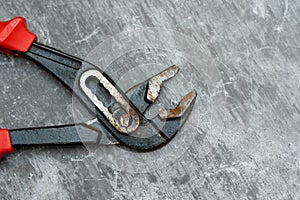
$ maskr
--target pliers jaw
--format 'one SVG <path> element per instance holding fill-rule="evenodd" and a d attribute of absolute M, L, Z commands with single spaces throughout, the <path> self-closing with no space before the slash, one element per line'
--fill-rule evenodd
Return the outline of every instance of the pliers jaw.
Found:
<path fill-rule="evenodd" d="M 136 130 L 125 134 L 111 130 L 107 132 L 114 137 L 109 137 L 117 140 L 120 144 L 138 151 L 150 151 L 161 147 L 168 143 L 174 137 L 186 120 L 192 110 L 197 95 L 195 91 L 189 92 L 179 103 L 175 108 L 164 110 L 151 119 L 145 118 L 145 113 L 155 102 L 158 97 L 164 81 L 166 81 L 175 76 L 175 75 L 180 69 L 175 65 L 168 68 L 162 72 L 150 78 L 146 81 L 133 87 L 126 92 L 126 95 L 139 114 L 142 122 Z M 114 102 L 109 108 L 115 110 L 119 108 Z M 151 133 L 151 137 L 145 137 L 145 135 L 149 135 L 149 131 Z M 97 112 L 97 116 L 100 116 L 101 112 Z"/>

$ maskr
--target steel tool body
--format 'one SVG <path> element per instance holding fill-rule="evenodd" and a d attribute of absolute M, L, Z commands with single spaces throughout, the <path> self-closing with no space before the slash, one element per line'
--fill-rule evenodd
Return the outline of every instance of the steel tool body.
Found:
<path fill-rule="evenodd" d="M 0 22 L 0 52 L 10 54 L 13 56 L 21 56 L 29 59 L 42 67 L 63 83 L 66 88 L 70 90 L 89 112 L 93 112 L 89 104 L 94 105 L 96 112 L 96 118 L 82 123 L 18 129 L 0 129 L 0 159 L 4 154 L 13 152 L 13 148 L 18 146 L 27 145 L 58 144 L 78 144 L 87 143 L 96 145 L 102 143 L 105 137 L 106 143 L 112 144 L 116 144 L 141 152 L 154 150 L 161 147 L 169 142 L 176 134 L 190 114 L 196 98 L 196 91 L 189 92 L 179 103 L 175 108 L 164 110 L 151 119 L 145 118 L 145 113 L 158 98 L 163 82 L 175 76 L 179 69 L 175 65 L 170 67 L 158 74 L 124 92 L 120 89 L 110 77 L 94 65 L 83 60 L 37 42 L 37 36 L 27 30 L 25 18 L 17 17 L 9 21 Z M 79 136 L 76 129 L 81 126 L 91 130 L 93 130 L 84 137 Z M 93 89 L 88 82 L 97 81 L 97 87 Z M 154 133 L 148 137 L 140 137 L 144 132 L 149 132 Z"/>

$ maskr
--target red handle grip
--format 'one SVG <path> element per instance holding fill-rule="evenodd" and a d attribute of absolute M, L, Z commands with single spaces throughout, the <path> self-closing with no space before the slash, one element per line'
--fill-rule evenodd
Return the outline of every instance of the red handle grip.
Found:
<path fill-rule="evenodd" d="M 15 150 L 12 147 L 12 141 L 11 143 L 10 133 L 8 129 L 0 129 L 0 161 L 1 159 L 4 155 L 8 153 L 11 153 Z"/>
<path fill-rule="evenodd" d="M 29 31 L 28 30 L 26 24 L 26 20 L 22 17 L 17 17 L 5 22 L 0 22 L 0 52 L 6 53 L 10 53 L 11 54 L 15 52 L 27 52 L 31 46 L 34 41 L 36 40 L 37 36 Z"/>

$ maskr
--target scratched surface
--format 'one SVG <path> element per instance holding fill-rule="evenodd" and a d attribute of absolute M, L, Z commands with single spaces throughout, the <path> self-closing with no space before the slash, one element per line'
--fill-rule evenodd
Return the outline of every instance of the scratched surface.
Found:
<path fill-rule="evenodd" d="M 267 1 L 252 0 L 232 1 L 124 1 L 65 1 L 61 0 L 49 1 L 32 1 L 10 0 L 0 2 L 0 20 L 6 20 L 18 15 L 24 16 L 28 21 L 29 29 L 38 35 L 39 41 L 46 44 L 83 58 L 102 41 L 118 33 L 138 28 L 159 26 L 179 31 L 194 39 L 215 62 L 222 78 L 222 85 L 226 99 L 221 134 L 204 155 L 199 147 L 206 138 L 214 138 L 214 132 L 201 133 L 194 138 L 194 142 L 186 152 L 169 166 L 145 173 L 130 173 L 114 169 L 96 160 L 83 146 L 71 147 L 28 147 L 19 149 L 14 153 L 4 158 L 0 163 L 0 199 L 194 199 L 300 199 L 300 66 L 300 1 L 295 0 Z M 23 59 L 0 55 L 0 85 L 1 93 L 0 104 L 1 112 L 0 123 L 1 127 L 13 128 L 67 123 L 73 121 L 71 94 L 49 75 L 37 66 Z M 202 85 L 193 85 L 197 89 L 201 90 Z"/>

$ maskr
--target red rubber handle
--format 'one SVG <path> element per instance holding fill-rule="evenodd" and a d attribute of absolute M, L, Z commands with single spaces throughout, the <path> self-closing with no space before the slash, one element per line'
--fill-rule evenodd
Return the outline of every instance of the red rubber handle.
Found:
<path fill-rule="evenodd" d="M 8 129 L 0 129 L 0 161 L 1 159 L 5 154 L 12 153 L 14 150 L 12 146 L 11 138 L 10 137 L 10 133 Z"/>
<path fill-rule="evenodd" d="M 29 31 L 27 28 L 26 24 L 26 20 L 22 17 L 16 17 L 8 21 L 2 22 L 0 22 L 0 52 L 14 54 L 18 54 L 15 52 L 27 52 L 30 48 L 32 44 L 37 38 L 37 36 Z"/>

